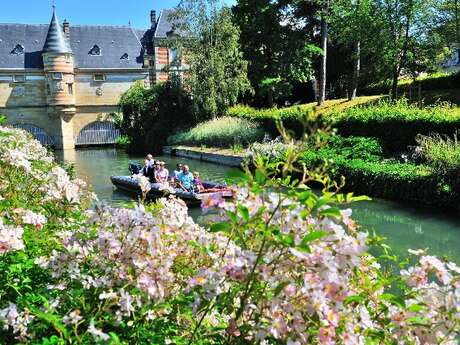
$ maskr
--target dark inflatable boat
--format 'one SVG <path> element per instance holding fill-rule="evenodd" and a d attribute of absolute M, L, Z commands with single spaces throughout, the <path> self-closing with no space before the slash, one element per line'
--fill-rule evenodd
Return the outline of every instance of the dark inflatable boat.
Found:
<path fill-rule="evenodd" d="M 203 182 L 205 189 L 222 189 L 221 191 L 205 192 L 201 193 L 187 192 L 179 188 L 174 189 L 174 192 L 164 190 L 160 190 L 153 184 L 151 184 L 151 189 L 146 198 L 153 199 L 164 197 L 170 195 L 174 195 L 182 199 L 188 204 L 201 204 L 202 200 L 216 195 L 220 195 L 224 198 L 231 198 L 233 195 L 232 191 L 225 188 L 225 186 L 213 183 Z M 137 179 L 131 176 L 112 176 L 111 179 L 112 183 L 120 190 L 129 194 L 138 196 L 142 194 Z"/>

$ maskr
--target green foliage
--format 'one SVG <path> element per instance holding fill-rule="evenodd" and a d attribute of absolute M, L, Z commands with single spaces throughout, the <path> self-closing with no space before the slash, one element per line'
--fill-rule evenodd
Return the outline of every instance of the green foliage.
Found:
<path fill-rule="evenodd" d="M 437 173 L 442 174 L 446 174 L 455 178 L 459 177 L 460 171 L 460 146 L 457 134 L 456 132 L 453 138 L 446 136 L 437 135 L 429 136 L 423 136 L 421 135 L 416 138 L 421 155 L 428 165 L 434 168 Z"/>
<path fill-rule="evenodd" d="M 264 136 L 264 130 L 254 122 L 244 119 L 225 117 L 219 118 L 202 123 L 186 131 L 180 132 L 168 138 L 168 143 L 174 145 L 207 145 L 215 147 L 232 147 L 245 146 L 251 143 L 262 140 Z"/>
<path fill-rule="evenodd" d="M 427 135 L 431 133 L 437 133 L 449 135 L 453 135 L 460 126 L 460 108 L 442 104 L 421 108 L 415 105 L 408 104 L 404 99 L 396 103 L 382 101 L 377 104 L 364 107 L 349 108 L 339 113 L 338 112 L 331 114 L 331 120 L 334 127 L 336 127 L 341 135 L 348 136 L 352 135 L 374 137 L 380 139 L 385 149 L 391 152 L 398 152 L 406 150 L 408 145 L 415 145 L 415 139 L 418 134 Z"/>
<path fill-rule="evenodd" d="M 453 89 L 459 88 L 460 82 L 460 72 L 447 74 L 438 72 L 429 74 L 426 76 L 417 78 L 414 84 L 413 79 L 407 79 L 399 83 L 400 90 L 407 93 L 409 87 L 417 87 L 420 85 L 422 91 Z M 391 88 L 391 80 L 383 80 L 376 83 L 371 83 L 364 87 L 361 92 L 363 94 L 388 94 Z"/>
<path fill-rule="evenodd" d="M 314 113 L 315 108 L 315 104 L 310 103 L 310 104 L 299 105 L 281 108 L 258 109 L 245 105 L 237 105 L 228 109 L 226 115 L 231 117 L 247 119 L 252 121 L 256 121 L 262 124 L 266 131 L 273 136 L 277 136 L 279 133 L 276 122 L 281 121 L 286 128 L 290 130 L 294 130 L 299 136 L 301 134 L 306 123 L 318 120 Z"/>
<path fill-rule="evenodd" d="M 240 0 L 233 8 L 234 20 L 241 30 L 241 42 L 244 58 L 250 62 L 248 69 L 248 76 L 255 91 L 257 103 L 270 107 L 291 95 L 295 84 L 309 82 L 314 71 L 313 64 L 316 58 L 321 54 L 321 50 L 311 40 L 308 32 L 315 24 L 314 18 L 310 17 L 306 28 L 287 21 L 282 22 L 286 12 L 286 4 L 281 1 L 259 0 Z M 317 6 L 310 4 L 306 7 L 313 9 Z"/>
<path fill-rule="evenodd" d="M 237 103 L 239 97 L 250 89 L 247 73 L 247 62 L 243 59 L 239 41 L 239 28 L 233 23 L 230 8 L 220 7 L 218 2 L 211 0 L 182 0 L 179 4 L 177 11 L 173 16 L 178 19 L 181 24 L 181 29 L 189 33 L 193 38 L 184 43 L 179 40 L 175 41 L 176 46 L 185 52 L 186 61 L 189 66 L 185 80 L 186 88 L 190 90 L 193 95 L 196 118 L 204 120 L 224 114 L 227 108 Z"/>
<path fill-rule="evenodd" d="M 122 95 L 119 105 L 123 114 L 123 118 L 120 127 L 122 134 L 129 139 L 128 150 L 135 152 L 141 152 L 152 151 L 159 152 L 161 148 L 166 142 L 167 137 L 170 132 L 179 127 L 184 127 L 194 123 L 192 102 L 190 97 L 176 80 L 173 80 L 163 84 L 158 84 L 151 88 L 146 88 L 141 84 L 137 84 L 131 87 L 127 92 Z"/>
<path fill-rule="evenodd" d="M 116 146 L 118 147 L 127 148 L 131 144 L 131 140 L 130 140 L 129 136 L 125 135 L 122 135 L 116 139 Z"/>
<path fill-rule="evenodd" d="M 6 117 L 0 114 L 0 125 L 4 123 L 6 119 Z"/>

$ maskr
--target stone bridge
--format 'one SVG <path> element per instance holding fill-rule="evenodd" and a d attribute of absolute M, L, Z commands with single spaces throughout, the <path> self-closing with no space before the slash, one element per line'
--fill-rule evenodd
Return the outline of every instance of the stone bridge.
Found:
<path fill-rule="evenodd" d="M 11 109 L 1 109 L 0 113 L 6 116 L 6 120 L 7 124 L 17 128 L 21 128 L 29 132 L 44 145 L 48 146 L 52 146 L 59 149 L 71 149 L 76 147 L 106 145 L 115 144 L 120 133 L 113 123 L 113 120 L 109 114 L 117 109 L 113 107 L 82 107 L 77 109 L 76 115 L 65 117 L 47 113 L 43 108 L 31 109 L 32 108 L 23 109 L 19 108 Z"/>

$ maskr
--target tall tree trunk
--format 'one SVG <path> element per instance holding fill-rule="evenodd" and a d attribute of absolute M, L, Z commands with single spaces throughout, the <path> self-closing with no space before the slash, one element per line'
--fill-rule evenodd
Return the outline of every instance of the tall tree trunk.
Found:
<path fill-rule="evenodd" d="M 325 13 L 324 15 L 323 13 L 321 21 L 321 46 L 323 53 L 321 63 L 320 75 L 319 80 L 319 92 L 318 105 L 321 106 L 324 102 L 326 98 L 326 84 L 327 62 L 327 54 L 328 32 L 328 25 Z"/>
<path fill-rule="evenodd" d="M 361 43 L 362 42 L 358 41 L 355 43 L 354 60 L 354 67 L 352 81 L 352 86 L 351 91 L 349 95 L 349 100 L 352 100 L 356 98 L 357 94 L 357 90 L 359 81 L 361 62 Z"/>
<path fill-rule="evenodd" d="M 460 64 L 460 26 L 459 9 L 460 11 L 459 4 L 459 0 L 454 0 L 454 7 L 455 17 L 456 33 L 456 37 L 457 49 L 458 59 L 457 64 Z"/>
<path fill-rule="evenodd" d="M 402 50 L 399 58 L 397 63 L 396 63 L 393 75 L 392 98 L 397 100 L 398 96 L 398 81 L 401 74 L 402 68 L 405 62 L 407 56 L 409 39 L 411 22 L 413 9 L 413 1 L 411 0 L 409 2 L 408 9 L 406 15 L 406 21 L 404 29 L 404 38 Z"/>

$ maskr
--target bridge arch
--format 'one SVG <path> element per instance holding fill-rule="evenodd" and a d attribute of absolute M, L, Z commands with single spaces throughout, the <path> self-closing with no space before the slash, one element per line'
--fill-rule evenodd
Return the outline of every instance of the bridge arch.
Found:
<path fill-rule="evenodd" d="M 43 129 L 37 126 L 30 124 L 13 124 L 12 127 L 15 128 L 22 129 L 28 132 L 34 136 L 34 138 L 38 140 L 44 146 L 53 146 L 53 148 L 56 144 L 54 138 L 50 135 Z"/>
<path fill-rule="evenodd" d="M 113 122 L 107 121 L 96 121 L 88 124 L 80 130 L 75 141 L 75 145 L 78 146 L 106 145 L 115 144 L 117 139 L 121 136 L 119 129 L 116 128 Z"/>

